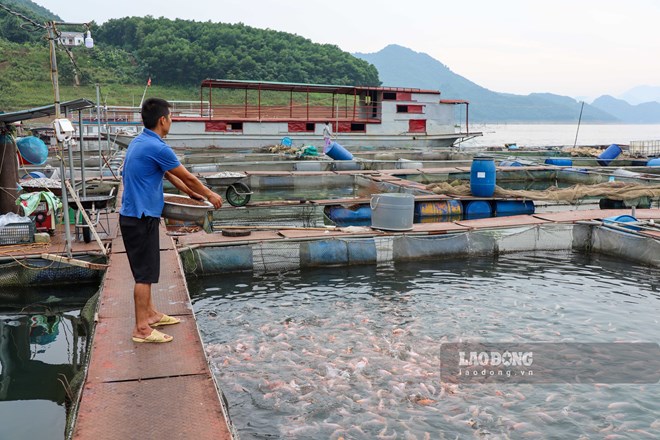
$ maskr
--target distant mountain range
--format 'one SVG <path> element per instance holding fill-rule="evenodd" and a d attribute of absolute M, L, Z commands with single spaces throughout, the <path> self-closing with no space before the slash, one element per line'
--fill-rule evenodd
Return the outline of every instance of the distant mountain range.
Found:
<path fill-rule="evenodd" d="M 592 105 L 610 114 L 614 115 L 623 122 L 628 123 L 656 123 L 660 122 L 660 102 L 648 102 L 632 105 L 625 101 L 608 95 L 604 95 L 595 100 Z"/>
<path fill-rule="evenodd" d="M 472 122 L 489 123 L 539 122 L 560 123 L 573 123 L 577 121 L 580 113 L 581 103 L 570 97 L 547 93 L 535 93 L 524 95 L 501 93 L 489 90 L 453 72 L 439 61 L 424 53 L 420 53 L 398 45 L 389 45 L 378 52 L 369 54 L 355 53 L 353 55 L 369 62 L 377 68 L 382 83 L 388 86 L 407 87 L 441 90 L 443 99 L 463 99 L 470 102 L 470 118 Z M 585 103 L 581 121 L 592 123 L 660 123 L 660 103 L 654 102 L 635 105 L 608 96 L 604 96 L 595 100 L 591 105 Z"/>
<path fill-rule="evenodd" d="M 624 100 L 630 104 L 634 105 L 651 102 L 660 102 L 660 86 L 652 86 L 644 85 L 642 86 L 638 86 L 622 94 L 618 98 Z"/>

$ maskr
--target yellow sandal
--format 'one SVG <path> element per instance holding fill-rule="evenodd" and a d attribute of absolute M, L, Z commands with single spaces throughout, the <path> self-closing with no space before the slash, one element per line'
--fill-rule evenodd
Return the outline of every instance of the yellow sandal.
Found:
<path fill-rule="evenodd" d="M 180 319 L 164 314 L 163 315 L 159 321 L 149 325 L 152 327 L 157 327 L 161 326 L 177 324 L 180 323 Z"/>
<path fill-rule="evenodd" d="M 153 329 L 150 335 L 145 338 L 142 338 L 133 336 L 131 341 L 138 343 L 164 343 L 172 341 L 173 337 L 157 330 Z"/>

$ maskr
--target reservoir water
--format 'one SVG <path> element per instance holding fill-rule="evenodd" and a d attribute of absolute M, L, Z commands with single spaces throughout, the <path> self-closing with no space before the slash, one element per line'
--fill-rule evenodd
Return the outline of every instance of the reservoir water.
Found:
<path fill-rule="evenodd" d="M 216 377 L 229 402 L 229 411 L 242 439 L 284 438 L 300 439 L 559 438 L 660 438 L 660 384 L 574 384 L 559 379 L 556 384 L 522 384 L 452 385 L 440 381 L 440 349 L 443 342 L 658 342 L 660 338 L 660 271 L 607 257 L 582 253 L 520 253 L 516 254 L 438 262 L 421 261 L 382 267 L 325 268 L 320 270 L 254 276 L 237 274 L 188 280 L 199 327 Z"/>
<path fill-rule="evenodd" d="M 0 439 L 26 439 L 30 438 L 53 439 L 64 439 L 68 411 L 71 406 L 74 389 L 82 384 L 84 367 L 90 334 L 89 330 L 80 315 L 80 310 L 85 303 L 98 289 L 98 285 L 83 285 L 60 288 L 49 287 L 3 288 L 3 303 L 0 309 Z M 7 298 L 16 296 L 21 291 L 20 300 L 8 302 Z"/>
<path fill-rule="evenodd" d="M 470 124 L 470 132 L 483 132 L 483 136 L 464 142 L 462 146 L 467 147 L 502 146 L 513 143 L 519 146 L 573 146 L 577 137 L 577 145 L 609 145 L 613 143 L 628 145 L 631 141 L 660 139 L 660 124 L 581 124 L 578 131 L 577 118 L 575 124 Z"/>

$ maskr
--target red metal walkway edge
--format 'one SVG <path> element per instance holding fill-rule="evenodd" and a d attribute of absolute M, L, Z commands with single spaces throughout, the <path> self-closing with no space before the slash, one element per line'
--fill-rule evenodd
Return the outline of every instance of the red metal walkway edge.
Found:
<path fill-rule="evenodd" d="M 162 330 L 175 337 L 172 342 L 164 344 L 141 344 L 132 342 L 131 335 L 134 319 L 132 294 L 134 284 L 120 237 L 113 241 L 114 248 L 101 290 L 97 324 L 91 349 L 91 359 L 73 434 L 75 439 L 122 439 L 137 438 L 232 439 L 215 383 L 210 371 L 196 324 L 178 255 L 170 237 L 166 236 L 161 227 L 161 278 L 159 283 L 152 286 L 155 305 L 161 312 L 181 318 L 181 323 Z"/>

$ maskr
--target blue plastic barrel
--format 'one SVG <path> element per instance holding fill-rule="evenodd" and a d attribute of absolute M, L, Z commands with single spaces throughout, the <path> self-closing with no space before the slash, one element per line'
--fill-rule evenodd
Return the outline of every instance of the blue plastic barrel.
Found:
<path fill-rule="evenodd" d="M 37 171 L 32 171 L 34 172 L 30 172 L 22 177 L 22 179 L 33 178 L 35 179 L 40 178 L 46 178 L 46 176 L 44 173 Z"/>
<path fill-rule="evenodd" d="M 605 151 L 598 156 L 597 162 L 602 166 L 609 166 L 610 162 L 621 154 L 622 150 L 617 144 L 611 144 Z"/>
<path fill-rule="evenodd" d="M 329 205 L 324 208 L 324 213 L 332 222 L 341 227 L 350 226 L 371 226 L 371 207 L 368 205 L 355 205 L 349 208 L 341 206 L 335 206 Z"/>
<path fill-rule="evenodd" d="M 335 160 L 353 160 L 353 155 L 342 146 L 336 142 L 332 142 L 325 153 L 325 154 Z"/>
<path fill-rule="evenodd" d="M 639 227 L 632 225 L 621 225 L 617 223 L 628 223 L 637 222 L 638 219 L 630 215 L 618 215 L 620 216 L 615 216 L 604 218 L 603 221 L 606 224 L 614 224 L 618 226 L 627 228 L 632 230 L 639 231 L 640 229 Z"/>
<path fill-rule="evenodd" d="M 529 215 L 534 214 L 535 210 L 534 201 L 495 201 L 495 216 L 500 217 L 518 215 Z"/>
<path fill-rule="evenodd" d="M 414 223 L 421 223 L 442 222 L 458 220 L 462 219 L 462 205 L 460 201 L 449 199 L 451 200 L 437 201 L 421 201 L 415 203 L 414 214 Z"/>
<path fill-rule="evenodd" d="M 560 158 L 549 158 L 545 159 L 545 164 L 553 165 L 558 166 L 566 166 L 571 167 L 572 165 L 572 159 Z"/>
<path fill-rule="evenodd" d="M 487 201 L 477 200 L 472 201 L 464 201 L 464 207 L 463 211 L 465 220 L 487 218 L 492 217 L 493 213 L 491 203 Z"/>
<path fill-rule="evenodd" d="M 499 166 L 504 167 L 519 167 L 523 166 L 522 163 L 519 162 L 514 160 L 504 160 L 499 163 Z"/>
<path fill-rule="evenodd" d="M 16 145 L 22 158 L 34 165 L 42 165 L 46 162 L 48 155 L 48 148 L 42 140 L 33 136 L 27 136 L 29 137 L 24 137 L 17 140 Z"/>
<path fill-rule="evenodd" d="M 471 167 L 470 180 L 470 187 L 472 195 L 478 197 L 492 197 L 495 191 L 496 177 L 496 167 L 493 159 L 489 157 L 482 157 L 474 157 Z"/>
<path fill-rule="evenodd" d="M 660 158 L 655 158 L 650 160 L 649 160 L 646 165 L 646 166 L 653 167 L 660 167 Z"/>

